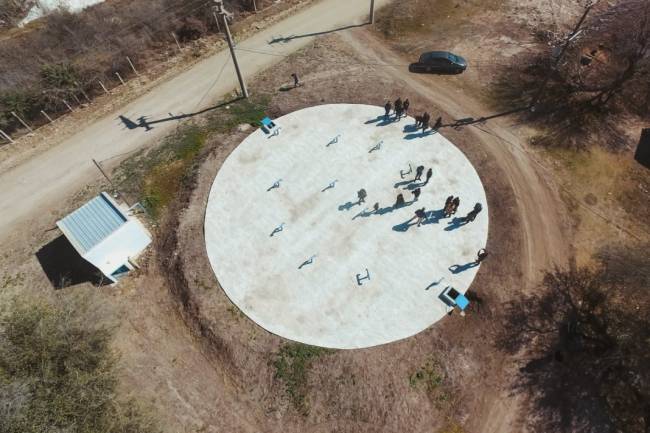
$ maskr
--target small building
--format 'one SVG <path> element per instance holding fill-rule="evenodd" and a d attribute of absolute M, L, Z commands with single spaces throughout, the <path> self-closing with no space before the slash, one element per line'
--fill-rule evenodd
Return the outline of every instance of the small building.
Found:
<path fill-rule="evenodd" d="M 56 223 L 58 227 L 81 257 L 96 267 L 109 279 L 114 282 L 129 271 L 135 268 L 135 259 L 151 242 L 151 238 L 147 230 L 135 217 L 129 216 L 129 210 L 121 208 L 106 192 L 102 193 Z"/>

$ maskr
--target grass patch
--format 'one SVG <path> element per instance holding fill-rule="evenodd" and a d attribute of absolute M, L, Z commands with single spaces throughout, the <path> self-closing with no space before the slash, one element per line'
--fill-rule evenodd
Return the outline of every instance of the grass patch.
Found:
<path fill-rule="evenodd" d="M 459 24 L 465 24 L 469 22 L 468 18 L 478 13 L 485 11 L 487 7 L 493 9 L 503 6 L 504 0 L 437 0 L 434 5 L 430 0 L 407 0 L 400 2 L 392 3 L 380 9 L 377 14 L 375 27 L 385 38 L 397 40 L 406 36 L 436 32 L 458 31 Z"/>
<path fill-rule="evenodd" d="M 424 390 L 436 405 L 441 405 L 449 401 L 451 396 L 445 388 L 446 380 L 446 375 L 443 367 L 436 359 L 429 359 L 421 367 L 409 376 L 409 383 L 412 388 L 418 390 Z"/>
<path fill-rule="evenodd" d="M 30 301 L 15 301 L 5 306 L 0 314 L 0 431 L 8 433 L 39 433 L 43 432 L 114 433 L 146 433 L 159 431 L 149 419 L 142 415 L 133 401 L 120 401 L 115 397 L 117 378 L 115 368 L 116 356 L 109 348 L 111 333 L 90 320 L 85 304 L 77 299 L 67 298 L 65 306 L 61 307 Z"/>
<path fill-rule="evenodd" d="M 438 433 L 466 433 L 466 432 L 459 424 L 455 423 L 452 422 L 441 429 Z"/>
<path fill-rule="evenodd" d="M 307 399 L 307 386 L 308 372 L 314 360 L 320 356 L 332 352 L 331 350 L 299 343 L 290 343 L 283 346 L 277 354 L 272 363 L 276 371 L 275 377 L 284 383 L 286 392 L 296 409 L 304 415 L 308 414 L 309 410 Z"/>
<path fill-rule="evenodd" d="M 181 126 L 173 133 L 164 139 L 161 145 L 147 151 L 139 152 L 124 161 L 114 172 L 116 187 L 128 196 L 142 204 L 151 218 L 155 221 L 160 219 L 168 205 L 173 201 L 192 172 L 196 161 L 211 134 L 229 132 L 241 123 L 255 125 L 264 117 L 269 101 L 268 97 L 262 96 L 254 100 L 243 100 L 237 101 L 211 114 L 201 123 L 188 123 Z"/>

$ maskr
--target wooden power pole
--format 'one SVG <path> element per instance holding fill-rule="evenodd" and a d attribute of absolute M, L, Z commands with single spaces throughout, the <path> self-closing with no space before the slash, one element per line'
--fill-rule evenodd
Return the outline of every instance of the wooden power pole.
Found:
<path fill-rule="evenodd" d="M 374 12 L 374 8 L 375 0 L 370 0 L 370 5 L 369 22 L 370 24 L 374 24 L 375 16 Z"/>
<path fill-rule="evenodd" d="M 217 11 L 218 16 L 221 17 L 226 39 L 229 46 L 230 51 L 232 59 L 237 75 L 243 98 L 248 98 L 249 94 L 243 77 L 240 70 L 237 59 L 231 34 L 228 25 L 227 14 L 223 6 L 223 0 L 215 0 Z"/>

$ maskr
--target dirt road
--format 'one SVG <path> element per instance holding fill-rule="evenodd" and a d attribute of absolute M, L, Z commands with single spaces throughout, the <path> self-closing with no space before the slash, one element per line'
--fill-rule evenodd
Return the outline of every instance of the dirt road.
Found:
<path fill-rule="evenodd" d="M 526 281 L 534 283 L 542 270 L 547 270 L 553 266 L 565 264 L 568 256 L 568 247 L 565 236 L 562 232 L 563 222 L 558 206 L 561 202 L 556 190 L 552 187 L 553 182 L 544 177 L 548 175 L 535 163 L 533 157 L 526 151 L 521 139 L 499 119 L 494 119 L 485 125 L 474 127 L 466 127 L 501 166 L 516 196 L 518 207 L 516 214 L 520 216 L 524 231 L 521 236 L 524 241 L 526 255 L 521 258 L 521 267 Z M 421 95 L 426 97 L 455 119 L 471 117 L 477 118 L 490 112 L 469 95 L 464 94 L 460 97 L 457 89 L 433 76 L 410 74 L 403 66 L 385 68 L 394 78 L 405 82 Z M 386 64 L 402 65 L 405 61 L 394 53 L 382 42 L 374 38 L 370 32 L 359 31 L 341 32 L 342 39 L 370 61 Z"/>
<path fill-rule="evenodd" d="M 15 229 L 17 223 L 28 223 L 32 219 L 58 208 L 63 200 L 100 175 L 92 162 L 93 158 L 100 161 L 120 155 L 154 143 L 168 133 L 178 122 L 175 116 L 191 114 L 206 108 L 235 89 L 238 83 L 227 51 L 222 51 L 163 84 L 119 110 L 84 128 L 77 133 L 37 156 L 0 174 L 0 212 L 2 220 L 0 239 L 3 239 Z M 366 23 L 370 3 L 362 1 L 323 0 L 239 43 L 238 59 L 245 76 L 249 79 L 260 71 L 282 60 L 284 56 L 308 44 L 315 36 L 337 28 Z M 137 125 L 143 115 L 151 130 Z M 377 0 L 376 7 L 386 4 L 390 0 Z M 285 38 L 280 42 L 269 44 L 272 39 Z M 115 158 L 110 161 L 115 164 L 120 158 Z"/>
<path fill-rule="evenodd" d="M 466 132 L 474 136 L 481 146 L 501 167 L 516 197 L 517 209 L 513 210 L 521 224 L 522 230 L 521 237 L 525 253 L 519 261 L 523 285 L 520 290 L 524 291 L 533 289 L 544 271 L 550 269 L 555 265 L 566 266 L 570 256 L 570 246 L 563 228 L 567 226 L 562 216 L 562 202 L 552 180 L 526 149 L 523 140 L 514 133 L 511 127 L 506 126 L 503 119 L 495 119 L 476 127 L 466 127 Z M 433 76 L 411 74 L 402 67 L 387 67 L 386 71 L 432 102 L 455 119 L 471 117 L 477 118 L 490 112 L 469 95 L 460 95 L 458 89 Z M 486 433 L 498 433 L 521 430 L 520 418 L 521 396 L 513 395 L 505 387 L 500 390 L 496 389 L 476 407 L 474 428 Z M 371 32 L 353 31 L 341 33 L 341 38 L 369 61 L 387 64 L 403 64 L 404 60 L 389 49 L 386 44 L 374 37 Z M 515 377 L 512 373 L 503 372 L 504 379 Z"/>

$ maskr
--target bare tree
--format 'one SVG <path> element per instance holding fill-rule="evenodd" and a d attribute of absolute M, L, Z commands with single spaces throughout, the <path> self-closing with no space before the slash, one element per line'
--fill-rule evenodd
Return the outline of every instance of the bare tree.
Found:
<path fill-rule="evenodd" d="M 598 272 L 587 270 L 555 271 L 546 275 L 538 293 L 512 302 L 507 306 L 505 324 L 498 344 L 504 351 L 521 354 L 520 376 L 517 389 L 529 395 L 532 411 L 529 420 L 533 430 L 541 432 L 604 432 L 647 433 L 650 428 L 650 354 L 647 349 L 647 343 L 650 339 L 650 325 L 647 278 L 642 273 L 624 272 L 628 277 L 620 279 L 622 269 L 629 271 L 639 263 L 650 270 L 650 258 L 647 254 L 637 255 L 645 250 L 625 251 L 623 256 L 632 260 L 618 259 L 608 266 L 608 255 L 604 255 L 604 270 Z"/>

